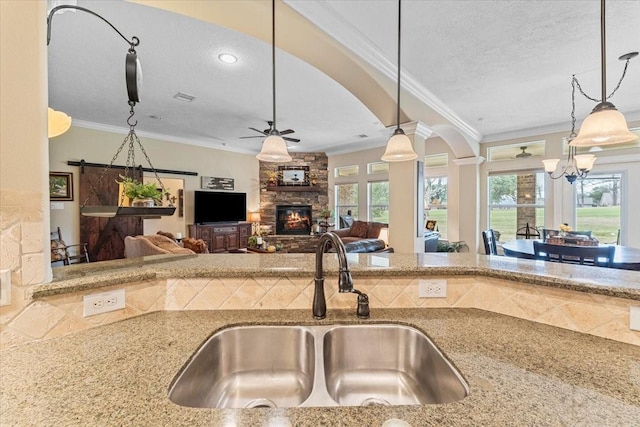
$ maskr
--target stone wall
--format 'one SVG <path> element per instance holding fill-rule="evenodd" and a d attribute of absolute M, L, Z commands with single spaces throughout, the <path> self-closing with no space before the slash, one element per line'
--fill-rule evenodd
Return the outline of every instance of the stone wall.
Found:
<path fill-rule="evenodd" d="M 525 175 L 517 174 L 517 205 L 534 204 L 536 200 L 536 174 L 529 174 Z M 537 227 L 536 220 L 536 211 L 535 207 L 517 207 L 517 225 L 516 230 L 526 227 L 527 223 L 528 223 L 530 227 Z"/>
<path fill-rule="evenodd" d="M 290 153 L 293 159 L 285 166 L 308 166 L 311 185 L 307 187 L 284 187 L 278 186 L 270 179 L 277 175 L 279 166 L 284 166 L 280 163 L 260 162 L 259 174 L 260 184 L 260 204 L 261 224 L 271 226 L 275 233 L 276 205 L 312 205 L 312 221 L 315 222 L 320 219 L 320 210 L 328 206 L 329 201 L 328 194 L 328 159 L 325 153 L 321 152 L 313 153 Z M 286 242 L 277 242 L 284 244 L 288 246 Z M 292 240 L 296 240 L 294 236 Z"/>

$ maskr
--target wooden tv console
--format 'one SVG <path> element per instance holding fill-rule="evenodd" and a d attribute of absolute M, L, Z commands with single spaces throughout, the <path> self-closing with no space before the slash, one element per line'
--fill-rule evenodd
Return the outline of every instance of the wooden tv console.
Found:
<path fill-rule="evenodd" d="M 251 223 L 239 222 L 233 222 L 230 223 L 194 224 L 188 225 L 189 236 L 196 239 L 201 239 L 207 244 L 210 253 L 216 253 L 232 251 L 248 247 L 248 238 L 251 234 Z"/>

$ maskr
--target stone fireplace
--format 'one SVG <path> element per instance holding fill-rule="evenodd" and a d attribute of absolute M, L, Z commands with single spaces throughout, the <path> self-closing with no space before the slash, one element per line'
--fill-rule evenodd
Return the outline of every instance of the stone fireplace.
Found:
<path fill-rule="evenodd" d="M 276 208 L 276 235 L 288 235 L 292 234 L 301 235 L 309 235 L 311 230 L 312 218 L 312 207 L 309 205 L 278 205 Z"/>
<path fill-rule="evenodd" d="M 308 167 L 310 186 L 281 186 L 269 179 L 278 173 L 279 167 L 283 164 L 264 162 L 259 162 L 260 174 L 260 204 L 261 224 L 271 229 L 270 234 L 275 237 L 268 238 L 268 242 L 284 243 L 286 248 L 291 250 L 292 242 L 301 245 L 297 251 L 311 251 L 313 242 L 309 235 L 311 226 L 315 220 L 320 218 L 320 211 L 329 206 L 328 187 L 328 159 L 325 152 L 292 153 L 292 161 L 287 163 L 286 166 L 293 167 L 297 166 Z M 284 227 L 278 223 L 281 215 L 279 207 L 307 208 L 308 212 L 296 213 L 308 218 L 308 229 L 304 221 L 295 221 Z M 301 238 L 302 234 L 307 234 L 307 238 Z M 304 229 L 298 229 L 304 224 Z M 282 236 L 277 240 L 275 236 Z"/>

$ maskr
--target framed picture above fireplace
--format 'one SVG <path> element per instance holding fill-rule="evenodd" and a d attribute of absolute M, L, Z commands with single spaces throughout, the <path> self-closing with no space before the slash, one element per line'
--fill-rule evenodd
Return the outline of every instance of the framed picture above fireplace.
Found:
<path fill-rule="evenodd" d="M 310 186 L 309 171 L 309 166 L 278 166 L 278 186 Z"/>

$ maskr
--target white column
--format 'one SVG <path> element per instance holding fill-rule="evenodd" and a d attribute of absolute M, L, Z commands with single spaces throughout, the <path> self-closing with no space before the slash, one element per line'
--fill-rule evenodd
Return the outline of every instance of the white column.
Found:
<path fill-rule="evenodd" d="M 47 1 L 0 0 L 0 7 L 0 100 L 1 119 L 0 124 L 0 190 L 1 242 L 0 269 L 11 269 L 12 283 L 18 286 L 49 281 L 51 276 L 49 241 L 48 171 L 47 104 L 48 94 L 47 77 L 46 14 Z"/>
<path fill-rule="evenodd" d="M 418 162 L 423 162 L 425 151 L 425 145 L 424 140 L 431 135 L 432 130 L 421 122 L 411 122 L 401 126 L 406 135 L 412 140 L 414 149 L 419 156 L 416 160 L 401 162 L 390 162 L 389 167 L 389 236 L 390 246 L 398 253 L 409 253 L 424 252 L 423 219 L 421 210 L 423 205 L 423 194 L 418 194 Z"/>
<path fill-rule="evenodd" d="M 455 227 L 448 226 L 449 241 L 464 241 L 472 252 L 476 252 L 478 247 L 480 236 L 480 203 L 479 166 L 485 160 L 482 156 L 457 159 L 453 159 L 453 163 L 457 166 L 457 186 L 458 190 L 457 199 L 457 227 L 458 235 L 455 234 Z M 449 194 L 449 200 L 451 200 L 451 194 Z"/>

